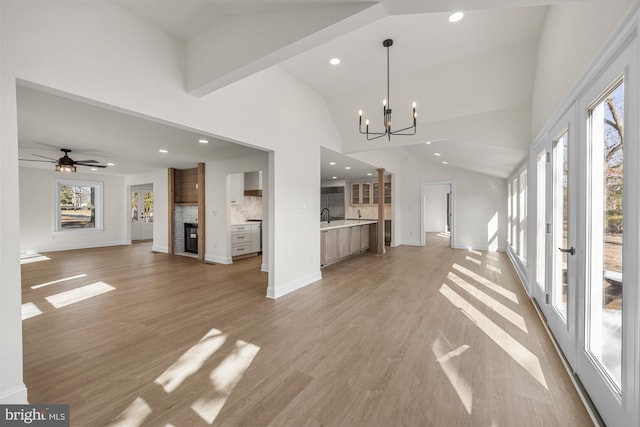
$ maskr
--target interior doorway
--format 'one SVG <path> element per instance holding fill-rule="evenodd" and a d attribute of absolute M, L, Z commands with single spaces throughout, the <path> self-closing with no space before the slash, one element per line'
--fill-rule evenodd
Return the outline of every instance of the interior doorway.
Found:
<path fill-rule="evenodd" d="M 154 201 L 153 192 L 153 184 L 132 186 L 130 192 L 131 202 L 130 223 L 130 235 L 132 241 L 153 240 Z"/>
<path fill-rule="evenodd" d="M 449 241 L 449 246 L 454 248 L 454 186 L 453 182 L 447 181 L 441 181 L 437 182 L 423 182 L 421 186 L 421 245 L 424 246 L 426 242 L 426 233 L 433 233 L 440 238 L 447 238 Z"/>

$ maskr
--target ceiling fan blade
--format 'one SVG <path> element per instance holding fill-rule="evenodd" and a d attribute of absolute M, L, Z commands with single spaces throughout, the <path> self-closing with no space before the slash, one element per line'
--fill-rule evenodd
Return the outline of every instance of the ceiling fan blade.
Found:
<path fill-rule="evenodd" d="M 18 159 L 22 161 L 39 162 L 56 163 L 57 163 L 57 160 L 46 160 L 28 159 Z"/>
<path fill-rule="evenodd" d="M 107 166 L 106 165 L 90 164 L 83 163 L 79 162 L 75 162 L 76 165 L 78 165 L 90 167 L 103 168 L 107 168 Z"/>
<path fill-rule="evenodd" d="M 94 160 L 81 160 L 77 161 L 74 162 L 78 163 L 98 163 L 98 161 Z"/>
<path fill-rule="evenodd" d="M 32 153 L 33 156 L 35 156 L 47 159 L 52 161 L 56 161 L 57 163 L 57 159 L 50 158 L 42 155 L 36 154 L 34 154 Z"/>

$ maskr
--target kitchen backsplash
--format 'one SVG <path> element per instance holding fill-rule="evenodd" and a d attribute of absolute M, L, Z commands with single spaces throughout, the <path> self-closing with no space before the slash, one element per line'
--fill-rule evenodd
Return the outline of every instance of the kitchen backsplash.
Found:
<path fill-rule="evenodd" d="M 230 216 L 231 224 L 236 224 L 244 222 L 248 219 L 262 219 L 262 197 L 252 196 L 244 196 L 244 201 L 243 205 L 232 205 Z"/>
<path fill-rule="evenodd" d="M 358 210 L 360 210 L 361 218 L 368 219 L 378 219 L 378 206 L 347 206 L 346 217 L 348 219 L 358 219 Z M 384 205 L 384 215 L 385 219 L 391 219 L 391 205 Z"/>

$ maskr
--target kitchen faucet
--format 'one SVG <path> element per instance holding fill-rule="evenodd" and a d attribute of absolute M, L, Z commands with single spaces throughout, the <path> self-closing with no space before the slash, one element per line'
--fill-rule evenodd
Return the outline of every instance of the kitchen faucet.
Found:
<path fill-rule="evenodd" d="M 357 210 L 358 218 L 359 220 L 362 216 L 361 215 L 360 209 Z"/>
<path fill-rule="evenodd" d="M 330 223 L 330 213 L 329 209 L 325 207 L 325 208 L 322 209 L 321 214 L 321 218 L 325 210 L 327 211 L 327 223 Z"/>

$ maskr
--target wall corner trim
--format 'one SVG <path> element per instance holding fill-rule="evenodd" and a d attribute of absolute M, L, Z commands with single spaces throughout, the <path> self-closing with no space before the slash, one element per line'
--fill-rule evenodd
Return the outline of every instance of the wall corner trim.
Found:
<path fill-rule="evenodd" d="M 266 296 L 269 298 L 276 299 L 294 291 L 304 287 L 318 281 L 322 279 L 322 273 L 319 271 L 313 273 L 293 280 L 289 282 L 282 285 L 272 287 L 270 286 L 268 287 Z"/>
<path fill-rule="evenodd" d="M 204 259 L 204 261 L 209 262 L 221 264 L 232 264 L 232 259 L 231 257 L 227 257 L 215 256 L 205 254 Z"/>
<path fill-rule="evenodd" d="M 21 385 L 12 389 L 0 393 L 0 404 L 4 405 L 13 404 L 18 404 L 23 405 L 29 403 L 27 399 L 27 389 L 25 385 L 21 383 Z"/>

